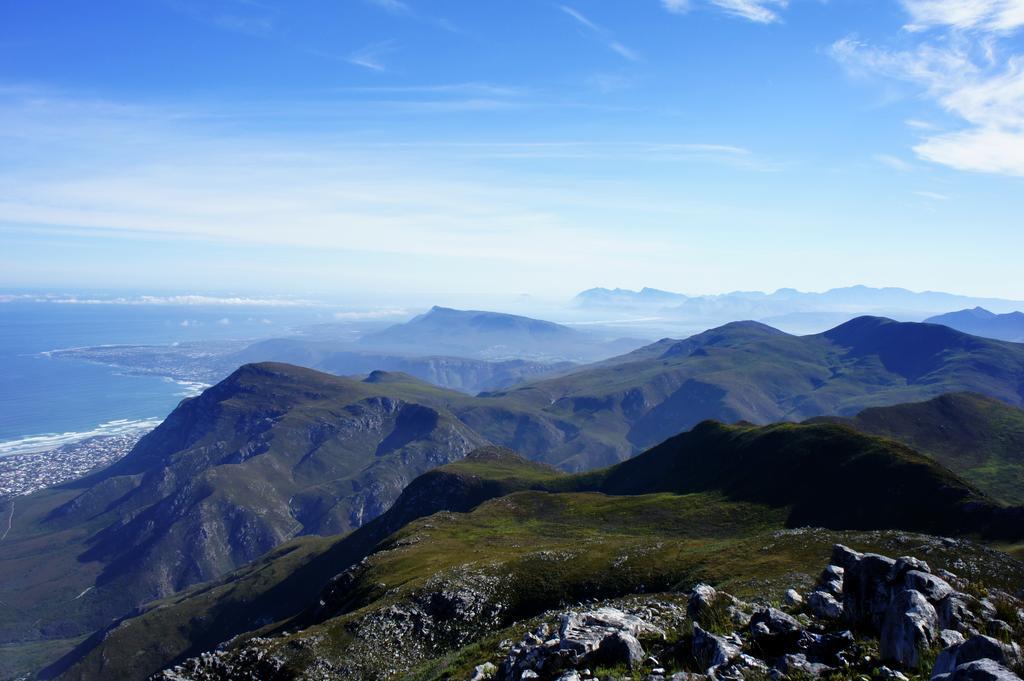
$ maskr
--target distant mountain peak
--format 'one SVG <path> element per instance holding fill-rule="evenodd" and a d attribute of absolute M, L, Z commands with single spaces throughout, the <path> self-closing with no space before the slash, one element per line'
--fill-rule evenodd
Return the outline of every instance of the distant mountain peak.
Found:
<path fill-rule="evenodd" d="M 1024 313 L 1017 311 L 1001 314 L 996 314 L 981 306 L 977 306 L 970 309 L 964 309 L 932 317 L 924 321 L 934 324 L 940 324 L 970 334 L 983 337 L 1012 342 L 1024 342 Z"/>

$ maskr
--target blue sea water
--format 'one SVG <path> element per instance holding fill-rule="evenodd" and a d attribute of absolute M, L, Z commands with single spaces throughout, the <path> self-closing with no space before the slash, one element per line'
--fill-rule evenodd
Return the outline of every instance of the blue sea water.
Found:
<path fill-rule="evenodd" d="M 75 304 L 12 301 L 0 303 L 0 455 L 46 449 L 94 435 L 114 434 L 157 425 L 188 393 L 188 388 L 163 377 L 126 375 L 114 368 L 68 358 L 46 357 L 45 351 L 70 348 L 114 344 L 164 344 L 210 340 L 251 339 L 286 334 L 296 327 L 320 321 L 321 310 L 301 308 L 201 305 Z"/>

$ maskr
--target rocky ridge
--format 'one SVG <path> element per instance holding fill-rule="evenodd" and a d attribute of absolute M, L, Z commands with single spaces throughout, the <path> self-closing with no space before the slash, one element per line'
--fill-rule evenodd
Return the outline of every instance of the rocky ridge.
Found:
<path fill-rule="evenodd" d="M 623 671 L 622 678 L 644 677 L 647 681 L 690 681 L 694 679 L 792 679 L 812 677 L 905 680 L 911 677 L 945 681 L 1019 681 L 1024 665 L 1020 642 L 1024 627 L 1024 604 L 1018 597 L 993 589 L 981 596 L 968 592 L 980 588 L 946 571 L 933 575 L 927 563 L 914 557 L 891 558 L 873 553 L 861 554 L 838 543 L 816 587 L 806 598 L 794 589 L 787 591 L 784 608 L 745 602 L 703 583 L 692 589 L 684 610 L 669 601 L 649 599 L 642 608 L 605 607 L 560 613 L 557 628 L 543 623 L 510 645 L 502 665 L 479 664 L 471 681 L 537 679 L 568 681 L 591 678 L 615 678 L 615 674 L 598 674 L 601 668 Z"/>

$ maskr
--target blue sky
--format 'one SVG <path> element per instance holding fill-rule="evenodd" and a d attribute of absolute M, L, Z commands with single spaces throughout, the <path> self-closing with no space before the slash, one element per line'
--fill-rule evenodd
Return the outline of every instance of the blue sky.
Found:
<path fill-rule="evenodd" d="M 456 302 L 523 293 L 558 298 L 592 286 L 657 287 L 694 294 L 790 286 L 812 291 L 858 283 L 1024 298 L 1024 37 L 1024 0 L 689 0 L 458 2 L 414 0 L 75 0 L 13 0 L 0 5 L 0 286 L 248 291 L 395 299 L 414 296 Z"/>

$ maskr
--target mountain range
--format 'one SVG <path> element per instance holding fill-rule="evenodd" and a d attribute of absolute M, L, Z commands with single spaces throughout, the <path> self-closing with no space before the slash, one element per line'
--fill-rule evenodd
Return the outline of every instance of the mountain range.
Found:
<path fill-rule="evenodd" d="M 537 462 L 573 473 L 617 464 L 705 421 L 767 423 L 827 415 L 851 418 L 866 408 L 927 399 L 949 392 L 972 391 L 1012 407 L 1024 403 L 1024 346 L 978 338 L 941 326 L 862 317 L 823 334 L 798 338 L 754 322 L 733 323 L 681 341 L 668 339 L 571 372 L 476 396 L 441 389 L 405 375 L 377 371 L 362 379 L 338 377 L 283 364 L 246 365 L 197 398 L 188 399 L 119 463 L 84 479 L 17 499 L 10 511 L 11 527 L 0 547 L 0 571 L 13 577 L 0 582 L 0 640 L 46 657 L 80 643 L 82 637 L 151 600 L 221 576 L 306 535 L 332 535 L 363 527 L 386 511 L 415 477 L 484 445 L 506 446 Z M 849 430 L 826 424 L 821 429 L 786 427 L 765 430 L 701 428 L 679 442 L 690 442 L 686 476 L 661 470 L 648 488 L 623 488 L 622 476 L 570 478 L 587 490 L 629 495 L 654 493 L 723 495 L 734 502 L 788 510 L 771 521 L 785 525 L 787 517 L 839 528 L 882 527 L 881 516 L 827 515 L 819 506 L 833 492 L 801 502 L 791 493 L 760 489 L 760 473 L 747 478 L 727 473 L 768 447 L 765 476 L 783 455 L 794 474 L 825 462 L 799 459 L 799 451 L 785 445 L 791 438 L 833 451 L 843 450 Z M 928 485 L 940 486 L 924 499 L 942 500 L 943 513 L 925 503 L 935 524 L 901 510 L 907 529 L 959 533 L 969 526 L 1005 534 L 996 498 L 1015 501 L 1018 490 L 995 488 L 985 469 L 1014 463 L 1011 450 L 996 451 L 991 461 L 966 467 L 948 453 L 945 461 L 956 473 L 941 472 L 919 454 L 884 446 L 903 471 L 927 470 Z M 851 471 L 878 458 L 851 454 Z M 1001 437 L 1002 420 L 993 419 L 992 443 Z M 907 441 L 927 446 L 923 430 Z M 701 452 L 718 467 L 698 467 Z M 879 447 L 878 441 L 861 438 L 857 447 Z M 684 486 L 657 487 L 673 479 Z"/>
<path fill-rule="evenodd" d="M 804 292 L 786 288 L 771 293 L 739 291 L 725 294 L 690 296 L 649 288 L 638 290 L 595 288 L 580 292 L 571 302 L 575 307 L 593 311 L 602 310 L 633 314 L 640 317 L 655 314 L 667 321 L 683 324 L 709 326 L 739 319 L 750 319 L 764 322 L 795 333 L 813 333 L 864 314 L 887 316 L 906 321 L 920 321 L 935 314 L 965 307 L 982 306 L 1002 312 L 1024 309 L 1024 302 L 998 299 L 978 298 L 939 292 L 915 292 L 900 288 L 875 288 L 859 285 L 819 292 Z"/>
<path fill-rule="evenodd" d="M 982 532 L 1006 539 L 1020 538 L 1023 508 L 1003 508 L 935 461 L 902 445 L 833 424 L 736 426 L 707 422 L 620 465 L 571 476 L 490 446 L 413 481 L 387 513 L 346 537 L 298 539 L 225 578 L 146 607 L 86 641 L 43 675 L 65 679 L 141 678 L 231 639 L 231 645 L 211 669 L 227 666 L 239 673 L 269 675 L 258 660 L 278 659 L 273 678 L 291 678 L 314 667 L 342 676 L 375 677 L 415 673 L 431 678 L 460 664 L 459 648 L 478 653 L 507 635 L 504 627 L 536 615 L 552 604 L 687 587 L 700 577 L 764 591 L 766 584 L 783 585 L 839 539 L 879 549 L 921 540 L 906 530 L 956 535 Z M 977 575 L 1024 583 L 1021 566 L 986 557 Z M 962 541 L 953 552 L 932 549 L 928 560 L 963 564 L 982 551 Z M 779 530 L 810 525 L 829 529 L 812 533 Z M 215 661 L 196 659 L 190 663 L 200 670 Z M 873 488 L 872 504 L 863 503 L 866 488 Z"/>
<path fill-rule="evenodd" d="M 1024 312 L 1016 311 L 1003 314 L 996 314 L 981 307 L 972 308 L 935 316 L 925 320 L 930 323 L 941 324 L 968 333 L 979 336 L 1014 342 L 1024 342 Z"/>
<path fill-rule="evenodd" d="M 617 355 L 639 347 L 644 342 L 633 339 L 604 337 L 552 322 L 515 315 L 488 311 L 458 310 L 436 306 L 411 320 L 364 336 L 357 341 L 358 345 L 378 351 L 401 352 L 406 354 L 455 356 L 494 360 L 521 359 L 540 361 L 593 361 Z"/>

